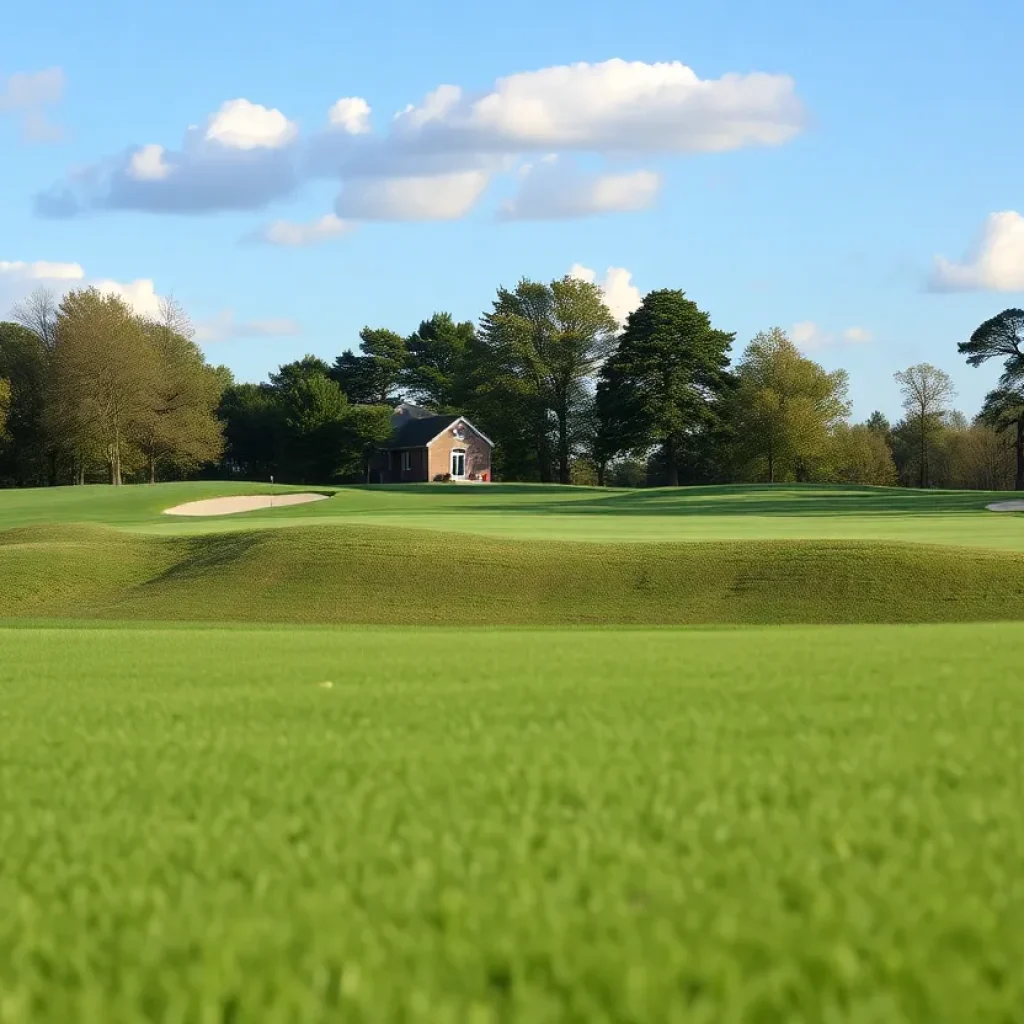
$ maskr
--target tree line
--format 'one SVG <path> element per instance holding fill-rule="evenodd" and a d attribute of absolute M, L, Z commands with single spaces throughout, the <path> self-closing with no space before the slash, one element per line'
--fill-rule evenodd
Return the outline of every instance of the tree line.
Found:
<path fill-rule="evenodd" d="M 164 300 L 156 316 L 140 316 L 122 299 L 90 289 L 69 292 L 59 303 L 48 291 L 36 291 L 0 325 L 0 487 L 230 476 L 311 484 L 365 480 L 370 455 L 390 434 L 390 412 L 400 400 L 467 416 L 495 441 L 495 479 L 625 486 L 646 486 L 730 482 L 827 482 L 1024 490 L 1024 310 L 1007 310 L 980 326 L 958 349 L 972 366 L 999 359 L 1004 375 L 972 420 L 954 408 L 954 383 L 941 369 L 921 363 L 895 375 L 903 397 L 903 417 L 893 425 L 878 411 L 861 423 L 851 423 L 847 373 L 825 370 L 777 328 L 756 334 L 733 363 L 734 334 L 721 329 L 679 289 L 650 291 L 620 329 L 596 285 L 569 277 L 547 283 L 525 280 L 501 289 L 477 325 L 437 312 L 407 336 L 386 328 L 363 328 L 358 345 L 329 362 L 311 355 L 282 366 L 262 384 L 235 382 L 227 368 L 210 365 L 197 345 L 188 315 L 174 299 Z"/>

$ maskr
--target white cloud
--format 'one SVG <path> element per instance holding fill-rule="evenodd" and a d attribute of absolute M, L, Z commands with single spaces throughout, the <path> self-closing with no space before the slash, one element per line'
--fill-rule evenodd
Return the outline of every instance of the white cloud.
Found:
<path fill-rule="evenodd" d="M 789 333 L 790 339 L 796 347 L 804 351 L 810 351 L 822 348 L 830 342 L 831 337 L 820 329 L 818 325 L 810 321 L 804 321 L 794 324 Z"/>
<path fill-rule="evenodd" d="M 863 327 L 852 326 L 843 331 L 842 337 L 845 342 L 852 344 L 859 344 L 866 343 L 872 340 L 873 336 L 871 331 Z"/>
<path fill-rule="evenodd" d="M 233 149 L 247 150 L 264 148 L 279 149 L 293 141 L 298 134 L 298 127 L 280 111 L 255 104 L 244 98 L 226 101 L 216 113 L 209 117 L 204 137 L 208 141 L 216 142 Z"/>
<path fill-rule="evenodd" d="M 165 160 L 165 148 L 158 144 L 149 144 L 134 152 L 131 157 L 128 165 L 127 174 L 134 179 L 142 181 L 156 181 L 163 180 L 171 174 L 172 169 Z"/>
<path fill-rule="evenodd" d="M 564 166 L 556 160 L 548 160 L 536 166 L 529 165 L 520 172 L 521 184 L 515 197 L 504 204 L 499 215 L 504 220 L 548 219 L 568 219 L 608 213 L 635 211 L 649 207 L 661 187 L 661 177 L 653 172 L 642 170 L 618 174 L 583 174 L 571 166 Z"/>
<path fill-rule="evenodd" d="M 1011 292 L 1024 291 L 1024 217 L 1015 211 L 1004 211 L 991 214 L 962 263 L 952 262 L 939 255 L 935 258 L 929 284 L 930 290 L 940 292 L 967 291 Z"/>
<path fill-rule="evenodd" d="M 20 117 L 23 137 L 30 142 L 54 141 L 62 136 L 62 130 L 48 121 L 45 115 L 45 109 L 60 102 L 63 96 L 65 81 L 63 70 L 57 67 L 34 72 L 23 72 L 12 74 L 5 80 L 0 80 L 0 112 L 12 113 Z"/>
<path fill-rule="evenodd" d="M 836 334 L 822 328 L 816 323 L 809 321 L 802 321 L 793 325 L 789 332 L 789 337 L 795 346 L 805 352 L 810 352 L 833 346 L 838 343 L 851 344 L 863 344 L 872 340 L 873 335 L 870 330 L 857 326 L 851 326 Z"/>
<path fill-rule="evenodd" d="M 70 289 L 94 287 L 101 293 L 120 297 L 140 316 L 155 316 L 159 314 L 162 297 L 158 292 L 154 280 L 147 278 L 139 278 L 128 282 L 88 277 L 82 266 L 76 263 L 9 261 L 0 261 L 0 320 L 5 315 L 6 310 L 21 301 L 35 288 L 43 287 L 52 291 L 59 302 Z M 289 318 L 268 318 L 245 321 L 238 319 L 232 310 L 223 310 L 220 314 L 196 324 L 196 341 L 218 341 L 238 338 L 291 336 L 301 333 L 301 326 Z"/>
<path fill-rule="evenodd" d="M 408 108 L 396 120 L 397 130 L 445 134 L 450 145 L 516 152 L 538 149 L 613 152 L 718 152 L 750 145 L 780 145 L 798 135 L 807 119 L 790 76 L 759 73 L 726 75 L 717 80 L 703 80 L 682 62 L 648 63 L 615 59 L 599 63 L 578 63 L 516 74 L 499 79 L 492 91 L 481 96 L 468 95 L 453 85 L 434 90 L 421 105 Z"/>
<path fill-rule="evenodd" d="M 78 263 L 39 261 L 34 262 L 16 261 L 0 261 L 0 298 L 12 305 L 18 301 L 35 288 L 42 287 L 50 289 L 59 297 L 72 288 L 96 287 L 102 293 L 116 295 L 123 299 L 140 315 L 153 315 L 158 312 L 160 299 L 156 292 L 154 282 L 150 279 L 139 279 L 125 283 L 107 279 L 87 279 L 84 268 Z"/>
<path fill-rule="evenodd" d="M 282 247 L 302 247 L 318 243 L 339 236 L 353 229 L 353 225 L 343 220 L 334 214 L 328 214 L 308 223 L 298 223 L 285 220 L 277 220 L 247 235 L 243 240 L 247 242 L 259 242 Z"/>
<path fill-rule="evenodd" d="M 800 133 L 807 118 L 791 78 L 785 75 L 736 73 L 705 81 L 683 63 L 648 63 L 611 60 L 552 67 L 503 77 L 485 94 L 472 94 L 453 84 L 436 87 L 419 104 L 406 106 L 381 133 L 371 130 L 369 103 L 360 97 L 342 97 L 329 108 L 326 127 L 302 143 L 296 126 L 282 111 L 239 98 L 226 102 L 199 127 L 189 128 L 179 149 L 134 146 L 75 173 L 36 197 L 36 210 L 41 216 L 70 217 L 90 209 L 132 209 L 169 213 L 193 213 L 260 208 L 293 194 L 306 179 L 325 178 L 343 183 L 338 216 L 371 219 L 450 219 L 462 216 L 475 204 L 490 177 L 511 169 L 523 155 L 579 153 L 616 157 L 726 151 L 747 146 L 777 146 Z M 542 191 L 540 177 L 526 179 L 512 216 L 574 216 L 642 208 L 653 199 L 660 181 L 651 171 L 595 175 L 557 190 L 552 177 Z"/>
<path fill-rule="evenodd" d="M 239 321 L 232 310 L 224 310 L 215 316 L 196 324 L 195 337 L 197 342 L 219 342 L 244 338 L 294 336 L 301 333 L 301 327 L 296 321 L 286 318 L 259 319 L 248 321 Z"/>
<path fill-rule="evenodd" d="M 339 216 L 358 220 L 418 221 L 459 219 L 469 211 L 481 196 L 488 183 L 489 177 L 485 172 L 470 171 L 453 174 L 427 177 L 367 178 L 356 179 L 346 184 L 336 202 L 336 211 Z"/>
<path fill-rule="evenodd" d="M 328 119 L 332 128 L 339 129 L 347 133 L 357 135 L 369 133 L 371 129 L 370 119 L 371 109 L 366 100 L 358 97 L 346 97 L 338 100 L 333 104 L 328 113 Z"/>
<path fill-rule="evenodd" d="M 624 325 L 628 316 L 639 307 L 642 301 L 641 291 L 632 283 L 632 273 L 624 268 L 608 267 L 603 278 L 599 283 L 596 271 L 580 264 L 574 264 L 569 271 L 570 276 L 599 286 L 606 305 L 618 322 Z"/>
<path fill-rule="evenodd" d="M 105 279 L 89 282 L 102 293 L 116 296 L 124 300 L 139 316 L 158 316 L 160 309 L 161 297 L 157 294 L 154 281 L 150 279 L 138 279 L 125 283 Z"/>
<path fill-rule="evenodd" d="M 0 274 L 10 280 L 46 282 L 82 280 L 85 275 L 84 270 L 79 264 L 41 261 L 30 262 L 20 261 L 0 261 Z"/>

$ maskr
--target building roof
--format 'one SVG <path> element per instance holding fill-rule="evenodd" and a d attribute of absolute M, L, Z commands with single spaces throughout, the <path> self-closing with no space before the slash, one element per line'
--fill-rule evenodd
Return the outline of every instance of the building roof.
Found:
<path fill-rule="evenodd" d="M 442 414 L 423 417 L 405 418 L 398 422 L 390 440 L 384 447 L 391 450 L 426 447 L 449 427 L 460 421 L 470 428 L 484 441 L 493 447 L 493 442 L 461 414 Z"/>
<path fill-rule="evenodd" d="M 402 402 L 396 407 L 391 418 L 391 422 L 393 427 L 397 428 L 410 419 L 425 419 L 435 416 L 434 412 L 430 410 L 411 403 Z"/>
<path fill-rule="evenodd" d="M 461 419 L 461 415 L 455 414 L 445 414 L 426 417 L 408 419 L 397 428 L 387 447 L 394 449 L 424 447 L 447 428 Z"/>

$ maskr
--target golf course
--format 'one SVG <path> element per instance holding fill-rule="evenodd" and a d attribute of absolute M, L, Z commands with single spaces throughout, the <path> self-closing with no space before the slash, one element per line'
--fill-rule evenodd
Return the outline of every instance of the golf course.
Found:
<path fill-rule="evenodd" d="M 625 490 L 529 485 L 284 488 L 245 482 L 0 490 L 0 1022 L 414 1022 L 420 1024 L 915 1022 L 1017 1022 L 1024 1006 L 1024 767 L 1024 514 L 986 509 L 1014 493 L 823 485 L 753 485 Z M 279 503 L 230 515 L 167 514 L 194 501 L 272 495 Z M 279 499 L 299 492 L 326 497 L 293 505 Z"/>

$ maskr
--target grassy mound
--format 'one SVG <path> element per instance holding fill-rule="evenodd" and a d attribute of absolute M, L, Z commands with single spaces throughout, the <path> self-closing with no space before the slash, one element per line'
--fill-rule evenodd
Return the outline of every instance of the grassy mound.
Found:
<path fill-rule="evenodd" d="M 1024 619 L 1024 554 L 912 544 L 822 541 L 757 541 L 607 544 L 489 538 L 401 528 L 345 525 L 171 537 L 130 534 L 99 526 L 32 527 L 0 533 L 0 618 L 90 618 L 150 621 L 488 625 L 929 622 Z"/>

